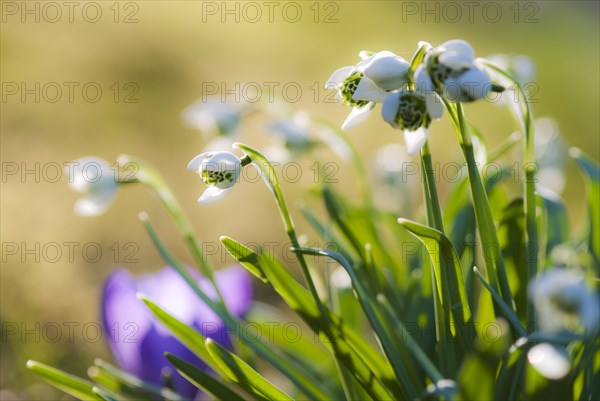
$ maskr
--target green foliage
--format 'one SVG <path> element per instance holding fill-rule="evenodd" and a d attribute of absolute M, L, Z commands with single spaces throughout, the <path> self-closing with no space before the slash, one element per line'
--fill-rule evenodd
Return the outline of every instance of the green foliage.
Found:
<path fill-rule="evenodd" d="M 269 341 L 252 339 L 242 327 L 245 322 L 267 323 L 254 316 L 246 320 L 232 316 L 215 287 L 216 298 L 209 295 L 165 245 L 145 214 L 139 217 L 162 259 L 176 270 L 202 301 L 213 310 L 230 332 L 242 341 L 231 351 L 180 321 L 143 294 L 139 296 L 157 320 L 209 367 L 203 369 L 169 353 L 167 359 L 180 374 L 201 390 L 220 400 L 287 400 L 296 399 L 451 400 L 520 400 L 558 398 L 587 400 L 599 398 L 598 324 L 587 323 L 582 312 L 577 330 L 544 331 L 542 314 L 528 291 L 540 273 L 558 268 L 552 255 L 563 247 L 590 257 L 580 257 L 578 268 L 597 280 L 600 270 L 600 167 L 579 150 L 571 152 L 584 174 L 589 204 L 589 230 L 578 238 L 571 238 L 565 205 L 559 197 L 536 185 L 533 119 L 528 103 L 520 103 L 516 109 L 524 147 L 523 184 L 516 195 L 506 179 L 509 169 L 504 165 L 495 178 L 483 177 L 476 156 L 486 161 L 499 159 L 520 139 L 513 135 L 488 156 L 483 134 L 470 124 L 461 103 L 444 102 L 466 162 L 468 176 L 454 187 L 445 205 L 440 204 L 429 144 L 422 147 L 424 211 L 398 218 L 374 207 L 369 184 L 357 150 L 351 152 L 362 194 L 360 202 L 345 197 L 326 184 L 313 191 L 325 214 L 303 205 L 300 212 L 329 247 L 313 248 L 302 245 L 273 165 L 263 154 L 248 145 L 237 143 L 233 147 L 246 154 L 240 161 L 243 168 L 252 162 L 273 196 L 305 283 L 301 283 L 284 263 L 264 249 L 254 250 L 225 235 L 219 239 L 228 253 L 281 299 L 314 334 L 315 343 L 303 338 L 297 344 L 288 342 L 277 330 Z M 183 398 L 170 389 L 148 383 L 98 359 L 88 372 L 91 382 L 30 360 L 27 366 L 50 384 L 80 399 L 108 400 L 144 398 L 179 401 Z M 190 224 L 163 179 L 150 165 L 127 156 L 121 162 L 136 163 L 141 173 L 135 180 L 147 186 L 159 197 L 175 221 L 200 270 L 212 280 Z M 560 377 L 545 372 L 530 354 L 540 342 L 551 344 L 568 368 Z M 557 301 L 561 294 L 550 293 L 549 299 L 572 315 L 579 313 L 577 300 Z M 320 119 L 315 119 L 318 128 L 325 129 L 350 146 L 345 137 Z M 345 286 L 332 276 L 335 269 L 349 279 Z M 510 75 L 487 62 L 486 67 L 511 80 Z M 422 60 L 422 47 L 414 60 Z M 325 289 L 317 288 L 326 281 Z"/>

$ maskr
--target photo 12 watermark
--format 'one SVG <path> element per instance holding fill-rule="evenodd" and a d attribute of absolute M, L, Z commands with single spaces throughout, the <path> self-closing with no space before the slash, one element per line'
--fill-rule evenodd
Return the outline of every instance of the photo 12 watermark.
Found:
<path fill-rule="evenodd" d="M 65 23 L 83 23 L 94 24 L 106 21 L 122 24 L 134 24 L 139 23 L 140 9 L 141 2 L 131 1 L 2 1 L 1 5 L 2 23 L 19 23 L 23 24 L 40 23 L 48 24 Z"/>

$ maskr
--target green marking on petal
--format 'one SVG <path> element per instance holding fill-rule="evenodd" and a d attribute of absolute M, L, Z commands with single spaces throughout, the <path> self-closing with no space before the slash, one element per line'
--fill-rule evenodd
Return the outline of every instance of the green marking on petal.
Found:
<path fill-rule="evenodd" d="M 356 100 L 352 98 L 364 74 L 360 72 L 354 72 L 347 77 L 344 81 L 340 88 L 341 97 L 343 102 L 347 105 L 353 107 L 362 107 L 369 103 L 368 101 L 364 100 Z"/>

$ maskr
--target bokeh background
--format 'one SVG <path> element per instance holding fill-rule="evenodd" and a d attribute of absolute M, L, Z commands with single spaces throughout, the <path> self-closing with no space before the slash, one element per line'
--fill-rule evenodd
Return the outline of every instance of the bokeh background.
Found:
<path fill-rule="evenodd" d="M 2 2 L 1 38 L 1 142 L 2 176 L 1 213 L 2 222 L 0 399 L 52 400 L 65 397 L 26 371 L 25 361 L 32 358 L 81 375 L 97 355 L 111 361 L 105 342 L 95 331 L 99 317 L 99 296 L 105 276 L 118 265 L 139 273 L 158 270 L 164 266 L 137 219 L 138 212 L 146 210 L 168 244 L 185 262 L 192 262 L 170 219 L 155 198 L 138 185 L 122 189 L 107 214 L 97 218 L 75 217 L 72 206 L 78 195 L 69 190 L 67 176 L 57 176 L 56 166 L 85 155 L 96 155 L 112 162 L 121 153 L 136 155 L 150 162 L 162 172 L 195 224 L 200 241 L 216 245 L 220 235 L 229 235 L 243 242 L 275 242 L 286 243 L 276 208 L 265 185 L 248 183 L 236 187 L 233 194 L 221 203 L 200 208 L 195 201 L 204 188 L 198 177 L 185 169 L 187 162 L 202 150 L 208 139 L 182 123 L 181 110 L 202 96 L 207 82 L 230 88 L 256 82 L 264 89 L 261 100 L 268 100 L 267 83 L 275 83 L 273 94 L 293 109 L 301 108 L 341 124 L 349 109 L 327 101 L 322 87 L 332 70 L 355 63 L 359 50 L 391 50 L 409 59 L 421 39 L 436 45 L 454 37 L 471 41 L 479 57 L 494 53 L 528 54 L 537 66 L 534 115 L 554 117 L 569 146 L 577 146 L 599 160 L 599 13 L 597 1 L 477 2 L 475 7 L 467 2 L 329 1 L 271 2 L 215 2 L 185 1 L 75 2 L 72 10 L 61 2 Z M 507 109 L 484 102 L 467 106 L 468 117 L 482 130 L 491 149 L 517 128 Z M 347 134 L 369 163 L 380 146 L 402 140 L 402 136 L 376 117 Z M 463 160 L 446 118 L 433 125 L 430 140 L 434 156 L 440 163 Z M 584 205 L 583 183 L 572 163 L 567 163 L 566 198 L 573 228 L 581 228 Z M 282 183 L 290 202 L 301 199 L 321 209 L 308 190 L 314 183 L 311 158 L 298 160 L 303 169 L 299 183 Z M 262 116 L 251 116 L 241 127 L 240 140 L 259 148 L 269 145 Z M 336 189 L 350 195 L 357 189 L 350 167 L 324 151 L 320 159 L 339 162 Z M 209 257 L 217 268 L 232 262 L 222 252 Z M 288 84 L 301 88 L 300 96 L 283 94 L 282 88 Z M 268 302 L 271 295 L 257 283 L 256 298 Z M 296 213 L 300 232 L 316 237 Z M 442 202 L 450 184 L 440 180 Z M 94 103 L 94 87 L 101 87 L 102 93 Z M 66 243 L 76 243 L 72 256 Z M 92 252 L 99 247 L 103 254 L 96 258 Z M 74 86 L 73 97 L 69 97 L 68 85 Z M 63 255 L 55 255 L 56 243 Z M 56 86 L 63 88 L 57 99 Z"/>

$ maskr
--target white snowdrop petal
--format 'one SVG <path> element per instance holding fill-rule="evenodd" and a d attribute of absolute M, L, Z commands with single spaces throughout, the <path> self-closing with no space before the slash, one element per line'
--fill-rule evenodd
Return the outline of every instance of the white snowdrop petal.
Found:
<path fill-rule="evenodd" d="M 409 68 L 409 63 L 400 56 L 393 55 L 391 56 L 375 58 L 364 68 L 365 76 L 371 79 L 381 88 L 385 90 L 393 90 L 398 89 L 407 83 L 406 74 Z"/>
<path fill-rule="evenodd" d="M 432 92 L 427 92 L 425 96 L 427 111 L 429 115 L 432 119 L 440 119 L 443 114 L 444 106 L 442 101 L 440 97 L 436 93 Z"/>
<path fill-rule="evenodd" d="M 370 103 L 360 108 L 357 107 L 353 108 L 351 112 L 346 119 L 343 124 L 341 128 L 344 132 L 360 124 L 365 121 L 369 116 L 373 110 L 374 104 Z"/>
<path fill-rule="evenodd" d="M 82 216 L 88 217 L 97 216 L 105 212 L 107 209 L 112 197 L 108 198 L 109 199 L 104 198 L 90 197 L 84 196 L 76 201 L 74 206 L 74 210 L 77 215 Z"/>
<path fill-rule="evenodd" d="M 232 190 L 230 189 L 222 189 L 215 186 L 209 186 L 203 193 L 198 200 L 198 204 L 210 204 L 215 203 L 225 198 L 227 194 Z"/>
<path fill-rule="evenodd" d="M 474 53 L 473 49 L 469 43 L 463 40 L 457 39 L 453 40 L 450 40 L 437 47 L 442 50 L 437 60 L 441 63 L 455 70 L 471 66 L 474 60 Z"/>
<path fill-rule="evenodd" d="M 365 100 L 380 103 L 384 101 L 388 94 L 388 93 L 381 89 L 374 81 L 370 79 L 366 76 L 361 78 L 361 79 L 352 97 L 355 100 Z"/>
<path fill-rule="evenodd" d="M 430 92 L 434 90 L 433 83 L 427 72 L 425 65 L 420 65 L 415 71 L 414 77 L 416 86 L 418 90 L 424 93 Z"/>
<path fill-rule="evenodd" d="M 527 356 L 529 363 L 543 376 L 552 380 L 558 380 L 563 378 L 569 373 L 571 366 L 570 361 L 564 349 L 561 349 L 549 343 L 542 343 L 537 345 L 536 345 L 529 350 Z"/>
<path fill-rule="evenodd" d="M 188 163 L 187 168 L 188 170 L 196 172 L 199 172 L 201 166 L 203 161 L 208 158 L 212 156 L 213 152 L 205 152 L 196 156 Z"/>
<path fill-rule="evenodd" d="M 427 140 L 428 134 L 428 128 L 421 127 L 415 131 L 411 131 L 407 130 L 404 131 L 404 138 L 407 150 L 408 155 L 412 156 L 418 153 Z"/>
<path fill-rule="evenodd" d="M 382 108 L 381 114 L 383 119 L 395 128 L 398 128 L 398 125 L 396 121 L 396 117 L 398 113 L 399 106 L 400 92 L 396 92 L 389 95 L 388 96 L 383 103 Z"/>
<path fill-rule="evenodd" d="M 325 89 L 334 89 L 338 90 L 341 85 L 344 81 L 347 78 L 354 68 L 354 67 L 350 66 L 346 66 L 341 68 L 337 70 L 330 76 L 325 85 Z"/>

